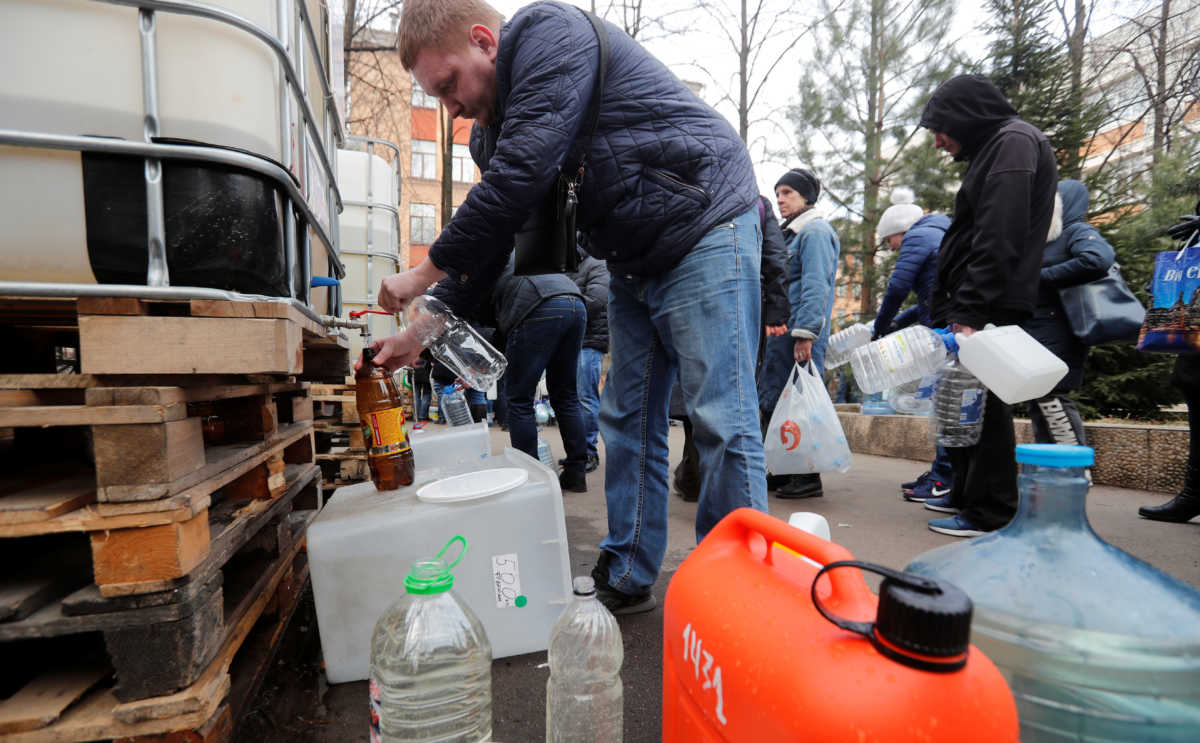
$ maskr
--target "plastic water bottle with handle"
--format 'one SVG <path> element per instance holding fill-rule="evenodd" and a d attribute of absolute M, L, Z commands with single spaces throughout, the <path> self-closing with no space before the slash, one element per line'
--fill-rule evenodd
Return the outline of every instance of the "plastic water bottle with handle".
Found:
<path fill-rule="evenodd" d="M 371 743 L 413 743 L 433 740 L 458 743 L 474 743 L 490 740 L 492 728 L 491 711 L 491 647 L 485 631 L 474 613 L 454 594 L 452 569 L 466 552 L 467 544 L 463 536 L 456 536 L 431 560 L 415 562 L 405 580 L 406 595 L 387 609 L 377 622 L 372 636 L 369 686 Z M 462 554 L 449 566 L 441 558 L 456 541 L 462 544 Z"/>
<path fill-rule="evenodd" d="M 918 326 L 907 327 L 851 352 L 850 361 L 857 382 L 864 393 L 880 392 L 922 377 L 937 370 L 949 355 L 957 354 L 962 366 L 1007 404 L 1014 404 L 1045 396 L 1068 373 L 1067 365 L 1019 326 L 988 327 L 969 336 Z"/>
<path fill-rule="evenodd" d="M 462 389 L 452 384 L 445 387 L 442 394 L 439 398 L 439 406 L 449 423 L 454 426 L 470 425 L 474 422 L 469 407 Z"/>
<path fill-rule="evenodd" d="M 623 647 L 619 625 L 612 614 L 597 598 L 593 578 L 577 576 L 573 582 L 574 598 L 552 628 L 548 651 L 550 675 L 547 685 L 546 738 L 547 743 L 619 743 L 623 738 L 623 692 L 620 671 L 623 660 Z"/>
<path fill-rule="evenodd" d="M 402 330 L 412 330 L 420 343 L 428 348 L 433 356 L 444 364 L 472 389 L 486 390 L 503 375 L 507 365 L 505 357 L 468 324 L 454 315 L 444 303 L 429 295 L 422 295 L 413 299 L 398 317 Z"/>
<path fill-rule="evenodd" d="M 981 436 L 985 402 L 988 392 L 974 375 L 969 372 L 953 357 L 945 361 L 936 380 L 933 393 L 933 408 L 930 418 L 933 429 L 933 437 L 936 444 L 945 447 L 968 447 L 978 443 Z"/>

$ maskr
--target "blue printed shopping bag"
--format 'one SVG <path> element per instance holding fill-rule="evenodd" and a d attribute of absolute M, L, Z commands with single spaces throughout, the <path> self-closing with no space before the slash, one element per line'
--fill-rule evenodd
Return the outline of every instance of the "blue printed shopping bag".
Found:
<path fill-rule="evenodd" d="M 1152 282 L 1152 305 L 1147 311 L 1140 334 L 1137 348 L 1144 351 L 1187 354 L 1200 352 L 1200 244 L 1191 247 L 1158 253 L 1155 260 Z"/>

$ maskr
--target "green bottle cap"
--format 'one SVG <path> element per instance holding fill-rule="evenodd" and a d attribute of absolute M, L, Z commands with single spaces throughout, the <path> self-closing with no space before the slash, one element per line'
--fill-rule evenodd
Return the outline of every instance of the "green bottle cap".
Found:
<path fill-rule="evenodd" d="M 455 535 L 441 550 L 434 559 L 415 562 L 404 580 L 407 593 L 422 595 L 435 594 L 447 591 L 453 587 L 454 577 L 450 570 L 460 562 L 467 549 L 467 541 L 460 535 Z M 456 559 L 448 565 L 443 561 L 442 557 L 455 542 L 461 542 L 462 550 Z"/>

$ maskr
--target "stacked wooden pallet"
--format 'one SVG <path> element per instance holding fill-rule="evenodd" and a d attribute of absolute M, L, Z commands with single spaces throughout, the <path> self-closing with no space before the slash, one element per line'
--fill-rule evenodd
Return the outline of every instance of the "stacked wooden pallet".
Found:
<path fill-rule="evenodd" d="M 0 454 L 0 651 L 0 741 L 167 740 L 227 741 L 308 580 L 303 531 L 322 503 L 322 482 L 315 458 L 311 385 L 298 379 L 311 359 L 324 355 L 328 369 L 346 365 L 344 344 L 306 341 L 319 333 L 277 304 L 78 300 L 76 346 L 67 322 L 52 322 L 56 347 L 78 347 L 82 374 L 0 373 L 0 427 L 13 431 Z M 12 302 L 0 307 L 0 319 L 23 333 L 44 306 L 26 306 L 16 322 Z M 17 359 L 26 368 L 45 369 L 45 357 Z M 35 341 L 21 348 L 38 354 L 44 347 Z"/>
<path fill-rule="evenodd" d="M 353 384 L 314 384 L 311 391 L 313 397 L 317 452 L 317 460 L 321 467 L 324 476 L 331 488 L 362 481 L 370 478 L 366 457 L 363 434 L 355 402 L 355 388 Z"/>

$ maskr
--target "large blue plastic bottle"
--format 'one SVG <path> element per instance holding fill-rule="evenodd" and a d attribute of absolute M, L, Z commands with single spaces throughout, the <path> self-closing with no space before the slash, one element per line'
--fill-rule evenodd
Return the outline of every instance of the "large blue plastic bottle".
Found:
<path fill-rule="evenodd" d="M 1017 461 L 1021 463 L 1019 511 L 1010 524 L 994 533 L 927 552 L 908 565 L 907 572 L 940 578 L 964 588 L 975 605 L 972 640 L 1004 673 L 1016 698 L 1023 741 L 1200 741 L 1200 592 L 1100 539 L 1090 527 L 1084 510 L 1088 486 L 1084 468 L 1094 463 L 1093 450 L 1087 447 L 1033 444 L 1017 446 Z"/>

